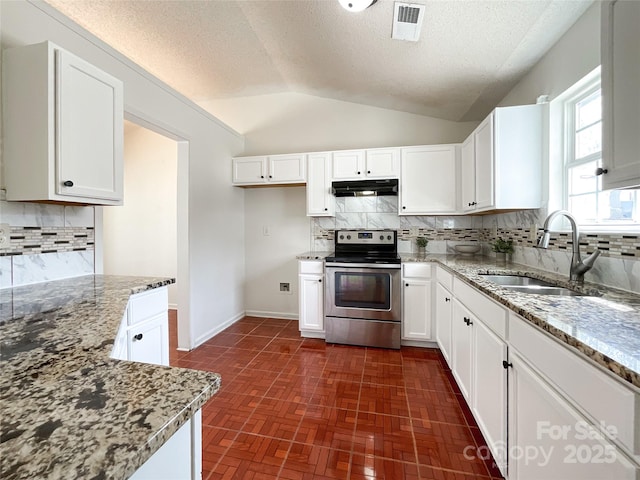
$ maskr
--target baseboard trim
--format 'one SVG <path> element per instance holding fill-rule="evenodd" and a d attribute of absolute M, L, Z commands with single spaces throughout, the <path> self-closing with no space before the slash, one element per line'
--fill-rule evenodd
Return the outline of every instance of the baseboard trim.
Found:
<path fill-rule="evenodd" d="M 401 340 L 401 346 L 421 347 L 422 348 L 439 348 L 437 342 L 431 341 L 426 341 L 406 340 Z"/>
<path fill-rule="evenodd" d="M 245 312 L 240 312 L 223 323 L 215 327 L 196 338 L 193 345 L 192 350 L 198 347 L 214 336 L 230 326 L 245 316 Z"/>
<path fill-rule="evenodd" d="M 252 310 L 248 310 L 244 312 L 248 316 L 258 317 L 263 318 L 270 318 L 292 320 L 298 320 L 298 315 L 294 314 L 278 312 L 273 312 Z"/>

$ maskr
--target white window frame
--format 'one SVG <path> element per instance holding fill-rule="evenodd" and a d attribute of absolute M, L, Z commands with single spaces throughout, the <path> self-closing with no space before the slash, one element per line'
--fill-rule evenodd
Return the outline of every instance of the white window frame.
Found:
<path fill-rule="evenodd" d="M 554 111 L 562 117 L 557 123 L 552 121 L 551 125 L 555 124 L 562 129 L 562 133 L 557 137 L 561 142 L 561 148 L 556 158 L 562 165 L 555 168 L 550 168 L 548 172 L 560 173 L 562 178 L 559 185 L 560 201 L 559 208 L 568 209 L 569 203 L 569 168 L 593 161 L 597 159 L 602 159 L 602 151 L 590 155 L 579 160 L 575 159 L 574 151 L 575 141 L 575 107 L 577 103 L 591 95 L 596 91 L 601 89 L 600 67 L 599 67 L 554 100 L 560 105 L 551 111 L 552 116 Z M 631 225 L 582 223 L 580 219 L 577 219 L 581 231 L 586 233 L 591 232 L 605 232 L 609 233 L 640 232 L 640 224 Z M 554 188 L 550 178 L 549 188 Z M 550 191 L 550 201 L 553 196 Z M 550 159 L 555 155 L 551 154 Z"/>

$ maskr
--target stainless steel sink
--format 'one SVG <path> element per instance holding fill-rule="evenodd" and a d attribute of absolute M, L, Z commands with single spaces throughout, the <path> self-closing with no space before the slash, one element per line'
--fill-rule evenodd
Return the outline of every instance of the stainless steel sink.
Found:
<path fill-rule="evenodd" d="M 480 274 L 483 278 L 511 290 L 526 293 L 542 295 L 577 296 L 581 296 L 585 294 L 570 289 L 558 286 L 546 281 L 526 276 L 518 275 L 507 275 L 485 274 Z"/>

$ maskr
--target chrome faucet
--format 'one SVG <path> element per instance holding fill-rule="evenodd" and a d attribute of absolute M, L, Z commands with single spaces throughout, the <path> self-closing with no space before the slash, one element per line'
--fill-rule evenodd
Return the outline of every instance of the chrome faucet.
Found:
<path fill-rule="evenodd" d="M 597 249 L 583 261 L 581 259 L 579 241 L 579 231 L 574 217 L 567 210 L 557 210 L 548 215 L 544 223 L 543 230 L 543 234 L 540 238 L 537 245 L 538 248 L 548 248 L 550 238 L 549 225 L 557 216 L 562 215 L 566 217 L 570 223 L 572 231 L 572 256 L 570 268 L 570 280 L 580 283 L 584 283 L 584 275 L 592 268 L 595 261 L 601 252 Z"/>

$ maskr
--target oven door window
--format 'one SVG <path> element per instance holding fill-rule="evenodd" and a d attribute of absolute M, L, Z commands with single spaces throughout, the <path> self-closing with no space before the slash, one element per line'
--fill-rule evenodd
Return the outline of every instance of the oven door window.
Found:
<path fill-rule="evenodd" d="M 363 273 L 335 272 L 335 306 L 346 308 L 358 308 L 382 310 L 391 310 L 391 276 L 387 273 Z"/>

